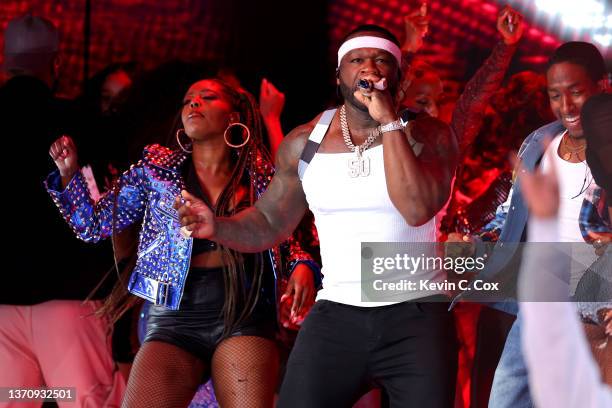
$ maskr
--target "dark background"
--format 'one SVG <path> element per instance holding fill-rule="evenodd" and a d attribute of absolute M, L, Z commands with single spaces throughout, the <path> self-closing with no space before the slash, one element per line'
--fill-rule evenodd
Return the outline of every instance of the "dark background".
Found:
<path fill-rule="evenodd" d="M 375 23 L 386 26 L 403 40 L 403 17 L 409 10 L 417 8 L 420 2 L 412 0 L 317 0 L 300 1 L 186 0 L 77 0 L 2 0 L 0 4 L 0 37 L 10 19 L 28 12 L 50 18 L 61 30 L 64 61 L 63 73 L 58 89 L 64 96 L 75 97 L 81 92 L 84 76 L 84 50 L 86 21 L 90 22 L 88 72 L 89 77 L 112 62 L 135 60 L 146 70 L 165 62 L 178 59 L 185 61 L 213 60 L 234 69 L 246 87 L 257 95 L 261 78 L 266 77 L 288 96 L 283 119 L 285 131 L 312 118 L 327 105 L 332 103 L 335 95 L 334 72 L 337 47 L 343 35 L 358 24 Z M 428 0 L 432 20 L 429 35 L 421 53 L 441 74 L 449 87 L 458 89 L 476 70 L 498 40 L 495 25 L 496 16 L 502 6 L 509 3 L 525 14 L 528 25 L 518 53 L 510 69 L 509 74 L 525 69 L 541 71 L 548 56 L 560 42 L 577 38 L 588 38 L 587 34 L 563 26 L 562 22 L 536 11 L 534 0 Z M 611 50 L 600 47 L 609 60 Z M 606 1 L 608 14 L 611 10 L 610 1 Z"/>

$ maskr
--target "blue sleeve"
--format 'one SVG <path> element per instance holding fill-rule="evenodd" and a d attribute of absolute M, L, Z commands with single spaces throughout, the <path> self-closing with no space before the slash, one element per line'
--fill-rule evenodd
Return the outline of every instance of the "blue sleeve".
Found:
<path fill-rule="evenodd" d="M 147 200 L 144 184 L 145 180 L 143 164 L 139 162 L 119 178 L 112 189 L 102 196 L 98 202 L 94 202 L 89 192 L 85 179 L 80 171 L 73 177 L 64 190 L 61 190 L 61 178 L 58 170 L 49 175 L 45 182 L 45 187 L 65 220 L 70 226 L 77 237 L 86 242 L 96 242 L 109 237 L 114 229 L 119 231 L 143 218 Z"/>

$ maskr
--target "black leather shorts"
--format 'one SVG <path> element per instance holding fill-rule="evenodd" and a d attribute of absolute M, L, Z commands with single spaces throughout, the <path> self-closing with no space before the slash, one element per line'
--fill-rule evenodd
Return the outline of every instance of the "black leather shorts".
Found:
<path fill-rule="evenodd" d="M 191 268 L 188 276 L 179 310 L 170 310 L 160 306 L 151 306 L 147 326 L 147 331 L 144 341 L 161 341 L 175 345 L 191 353 L 206 362 L 210 362 L 216 347 L 223 339 L 224 324 L 222 311 L 225 297 L 224 291 L 223 268 Z M 276 315 L 274 303 L 269 299 L 261 295 L 252 314 L 231 331 L 228 337 L 239 336 L 256 336 L 274 340 L 276 331 Z"/>

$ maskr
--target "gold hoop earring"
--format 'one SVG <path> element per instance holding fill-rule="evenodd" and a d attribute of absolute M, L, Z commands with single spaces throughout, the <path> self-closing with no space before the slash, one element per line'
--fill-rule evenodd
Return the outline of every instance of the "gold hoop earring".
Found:
<path fill-rule="evenodd" d="M 178 129 L 176 133 L 176 139 L 179 146 L 185 153 L 192 153 L 193 150 L 188 150 L 180 141 L 180 137 L 181 131 L 184 135 L 185 131 L 182 127 L 181 129 Z"/>
<path fill-rule="evenodd" d="M 242 123 L 238 122 L 233 122 L 235 123 L 230 123 L 224 132 L 224 140 L 226 144 L 230 147 L 235 148 L 240 148 L 244 146 L 249 142 L 250 138 L 250 131 L 248 127 Z M 232 144 L 228 139 L 227 134 L 228 136 L 228 132 L 233 126 L 238 126 L 243 128 L 246 132 L 246 137 L 242 143 L 238 145 Z"/>

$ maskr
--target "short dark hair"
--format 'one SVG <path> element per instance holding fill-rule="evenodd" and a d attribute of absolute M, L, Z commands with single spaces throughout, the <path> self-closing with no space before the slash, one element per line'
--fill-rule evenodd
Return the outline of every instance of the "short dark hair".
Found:
<path fill-rule="evenodd" d="M 399 47 L 401 46 L 399 41 L 396 36 L 387 29 L 383 27 L 373 24 L 365 24 L 359 26 L 352 30 L 342 39 L 342 44 L 350 37 L 357 33 L 362 32 L 375 32 L 383 35 L 383 37 L 393 42 Z"/>
<path fill-rule="evenodd" d="M 553 65 L 565 62 L 571 63 L 583 67 L 592 81 L 596 83 L 602 79 L 606 74 L 605 62 L 599 50 L 591 43 L 579 41 L 567 42 L 558 47 L 550 58 L 547 65 L 546 70 L 548 71 Z"/>

